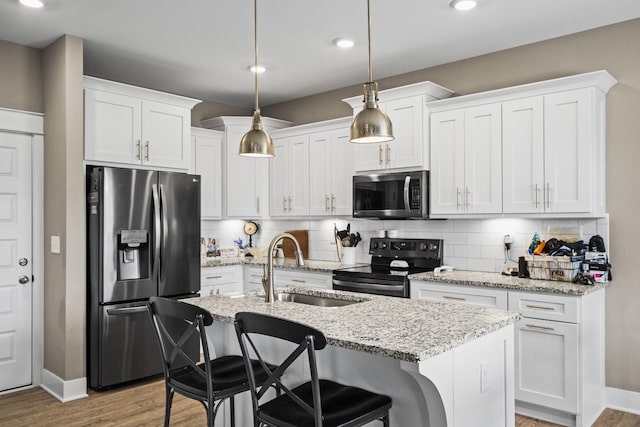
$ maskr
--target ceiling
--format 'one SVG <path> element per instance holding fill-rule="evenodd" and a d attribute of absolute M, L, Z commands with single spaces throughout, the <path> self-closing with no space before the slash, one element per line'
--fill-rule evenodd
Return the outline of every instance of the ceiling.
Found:
<path fill-rule="evenodd" d="M 19 5 L 17 0 L 0 0 L 0 39 L 38 48 L 44 48 L 65 33 L 84 39 L 85 74 L 221 103 L 250 108 L 254 101 L 253 75 L 246 68 L 253 63 L 253 0 L 47 0 L 43 9 L 28 9 Z M 478 8 L 460 13 L 449 6 L 449 0 L 371 0 L 372 26 L 372 50 L 374 78 L 378 79 L 640 17 L 640 0 L 478 0 Z M 260 105 L 265 106 L 364 82 L 367 78 L 367 21 L 365 0 L 259 0 L 258 5 L 258 38 L 260 63 L 267 67 L 267 72 L 260 75 Z M 331 43 L 336 37 L 352 37 L 356 44 L 349 50 L 338 49 Z"/>

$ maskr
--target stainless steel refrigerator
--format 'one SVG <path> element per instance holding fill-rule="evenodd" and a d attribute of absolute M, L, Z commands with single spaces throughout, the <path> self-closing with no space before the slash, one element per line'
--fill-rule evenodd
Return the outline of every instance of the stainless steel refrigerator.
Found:
<path fill-rule="evenodd" d="M 200 289 L 200 177 L 196 175 L 142 170 L 87 166 L 87 210 L 88 342 L 88 374 L 90 387 L 97 390 L 162 373 L 162 364 L 150 319 L 146 311 L 146 304 L 150 296 L 181 298 L 197 296 Z"/>

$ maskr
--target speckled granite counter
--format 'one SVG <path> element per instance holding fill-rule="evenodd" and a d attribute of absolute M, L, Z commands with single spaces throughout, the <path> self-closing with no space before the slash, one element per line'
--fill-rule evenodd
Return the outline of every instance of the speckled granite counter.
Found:
<path fill-rule="evenodd" d="M 232 323 L 236 313 L 242 311 L 262 313 L 289 319 L 310 325 L 324 332 L 330 345 L 412 362 L 423 361 L 516 322 L 521 316 L 517 313 L 493 309 L 379 296 L 337 291 L 294 287 L 286 287 L 287 291 L 314 295 L 329 296 L 361 301 L 355 304 L 333 308 L 278 301 L 273 304 L 268 304 L 254 292 L 241 297 L 211 296 L 188 301 L 209 310 L 217 321 Z"/>
<path fill-rule="evenodd" d="M 422 273 L 410 275 L 408 279 L 459 285 L 464 285 L 480 287 L 502 288 L 512 290 L 519 290 L 546 293 L 574 295 L 584 295 L 604 288 L 609 285 L 606 283 L 597 283 L 593 285 L 588 285 L 574 284 L 570 282 L 552 281 L 527 279 L 511 276 L 507 276 L 496 273 L 455 270 L 440 273 L 437 277 L 433 272 Z"/>
<path fill-rule="evenodd" d="M 295 259 L 283 258 L 276 258 L 274 261 L 274 268 L 285 269 L 291 269 L 311 271 L 332 272 L 334 269 L 368 265 L 363 263 L 352 265 L 342 264 L 336 261 L 308 260 L 304 260 L 304 266 L 297 266 Z M 216 257 L 214 258 L 206 258 L 201 261 L 201 268 L 226 266 L 231 265 L 256 265 L 261 266 L 267 264 L 267 257 L 262 257 L 258 258 L 254 257 L 236 257 L 228 258 Z"/>

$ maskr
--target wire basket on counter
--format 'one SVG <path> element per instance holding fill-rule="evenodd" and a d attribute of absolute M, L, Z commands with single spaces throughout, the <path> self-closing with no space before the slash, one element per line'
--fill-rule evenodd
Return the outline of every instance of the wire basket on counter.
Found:
<path fill-rule="evenodd" d="M 564 256 L 530 255 L 525 257 L 527 262 L 527 266 L 530 278 L 533 279 L 571 282 L 579 271 L 583 257 L 575 256 Z"/>

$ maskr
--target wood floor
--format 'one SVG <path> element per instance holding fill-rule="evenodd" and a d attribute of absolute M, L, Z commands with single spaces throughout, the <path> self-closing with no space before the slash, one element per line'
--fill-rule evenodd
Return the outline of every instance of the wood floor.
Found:
<path fill-rule="evenodd" d="M 164 384 L 162 380 L 153 380 L 136 386 L 99 393 L 89 390 L 89 397 L 62 404 L 40 388 L 35 388 L 0 396 L 0 426 L 63 426 L 67 427 L 94 426 L 154 426 L 163 426 L 164 402 Z M 203 408 L 198 402 L 175 395 L 171 421 L 172 426 L 206 426 L 206 416 Z M 609 409 L 607 408 L 592 427 L 640 427 L 640 416 Z M 515 423 L 516 427 L 558 427 L 554 424 L 517 415 Z"/>

